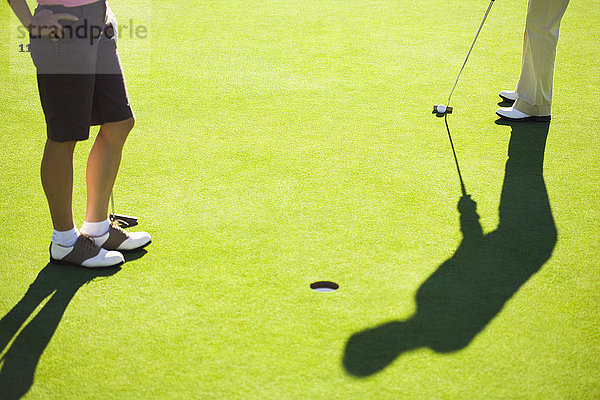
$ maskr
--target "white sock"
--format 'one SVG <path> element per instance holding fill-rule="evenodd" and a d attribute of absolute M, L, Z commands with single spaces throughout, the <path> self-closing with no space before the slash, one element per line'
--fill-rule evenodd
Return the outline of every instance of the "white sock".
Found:
<path fill-rule="evenodd" d="M 58 231 L 55 229 L 53 229 L 52 242 L 65 247 L 70 247 L 74 245 L 76 241 L 80 234 L 76 227 L 75 227 L 70 230 L 66 231 Z"/>
<path fill-rule="evenodd" d="M 83 226 L 82 224 L 81 232 L 86 235 L 95 237 L 105 235 L 108 231 L 110 226 L 110 222 L 108 218 L 106 220 L 99 222 L 90 222 L 84 221 Z"/>

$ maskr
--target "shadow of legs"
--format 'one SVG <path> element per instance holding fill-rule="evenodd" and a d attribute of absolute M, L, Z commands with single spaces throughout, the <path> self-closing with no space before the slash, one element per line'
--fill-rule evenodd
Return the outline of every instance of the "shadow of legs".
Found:
<path fill-rule="evenodd" d="M 24 396 L 29 390 L 33 384 L 35 372 L 41 356 L 52 338 L 70 302 L 78 290 L 85 284 L 98 277 L 114 275 L 121 268 L 115 268 L 96 270 L 48 264 L 40 273 L 23 298 L 0 322 L 1 339 L 4 353 L 0 370 L 0 392 L 2 400 L 17 400 Z M 28 324 L 23 326 L 36 310 L 49 297 L 47 302 Z M 8 346 L 14 336 L 14 341 Z"/>

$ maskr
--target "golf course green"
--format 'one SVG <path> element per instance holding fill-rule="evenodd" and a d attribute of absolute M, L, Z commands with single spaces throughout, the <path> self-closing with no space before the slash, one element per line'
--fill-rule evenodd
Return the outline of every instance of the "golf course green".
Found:
<path fill-rule="evenodd" d="M 207 1 L 109 0 L 119 22 L 118 46 L 137 123 L 126 145 L 114 192 L 115 211 L 140 218 L 136 229 L 150 232 L 154 242 L 143 251 L 127 255 L 121 268 L 94 270 L 48 264 L 52 226 L 38 171 L 47 134 L 27 38 L 6 1 L 0 4 L 0 385 L 0 400 L 167 399 L 384 400 L 600 399 L 600 0 L 571 1 L 562 22 L 556 61 L 552 121 L 508 124 L 498 121 L 499 91 L 514 88 L 519 76 L 526 9 L 525 1 L 498 0 L 491 10 L 454 93 L 447 122 L 432 113 L 432 105 L 445 103 L 489 3 L 484 0 L 303 0 Z M 75 148 L 74 214 L 79 228 L 85 215 L 85 165 L 97 128 L 93 126 L 90 139 Z M 327 294 L 310 289 L 315 281 L 334 281 L 340 288 Z"/>

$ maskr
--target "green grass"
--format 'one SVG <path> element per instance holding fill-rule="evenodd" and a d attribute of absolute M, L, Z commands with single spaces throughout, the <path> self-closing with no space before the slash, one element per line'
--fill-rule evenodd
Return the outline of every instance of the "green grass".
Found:
<path fill-rule="evenodd" d="M 107 278 L 85 271 L 47 266 L 50 220 L 38 173 L 45 129 L 31 62 L 18 51 L 17 25 L 6 4 L 1 4 L 0 64 L 0 219 L 0 341 L 0 386 L 17 381 L 31 399 L 591 399 L 600 398 L 600 272 L 598 268 L 600 212 L 599 122 L 595 110 L 600 86 L 598 27 L 600 1 L 572 2 L 563 21 L 555 77 L 553 116 L 546 141 L 543 179 L 533 171 L 540 166 L 539 126 L 527 125 L 518 132 L 494 123 L 499 91 L 513 86 L 519 74 L 525 6 L 522 2 L 496 2 L 454 95 L 455 113 L 448 118 L 466 188 L 476 202 L 484 234 L 498 230 L 500 205 L 512 224 L 484 244 L 463 245 L 457 203 L 462 193 L 443 121 L 429 114 L 433 104 L 445 101 L 488 3 L 457 1 L 245 1 L 175 2 L 110 0 L 122 26 L 133 22 L 148 27 L 148 39 L 122 37 L 119 44 L 138 124 L 128 142 L 115 192 L 117 211 L 137 215 L 155 240 L 146 253 Z M 80 224 L 85 210 L 84 172 L 91 141 L 79 145 L 76 154 L 75 215 Z M 340 291 L 326 295 L 311 292 L 309 284 L 323 278 L 340 283 Z M 506 167 L 509 142 L 525 152 L 517 166 Z M 411 332 L 402 331 L 416 312 L 427 321 Z M 426 346 L 394 356 L 397 347 L 424 342 Z M 391 362 L 376 373 L 367 372 L 387 356 Z M 365 342 L 346 350 L 351 337 Z M 546 190 L 552 214 L 544 207 Z"/>

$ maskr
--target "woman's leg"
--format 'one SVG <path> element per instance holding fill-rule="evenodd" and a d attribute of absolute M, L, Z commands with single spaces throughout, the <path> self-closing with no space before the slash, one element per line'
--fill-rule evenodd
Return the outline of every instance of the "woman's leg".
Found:
<path fill-rule="evenodd" d="M 73 183 L 73 155 L 76 141 L 62 142 L 57 142 L 47 138 L 41 165 L 41 179 L 43 188 L 47 199 L 54 228 L 57 231 L 67 231 L 74 228 L 72 205 Z"/>
<path fill-rule="evenodd" d="M 106 123 L 102 125 L 93 146 L 88 159 L 86 174 L 87 190 L 87 208 L 85 221 L 90 222 L 101 222 L 107 220 L 110 197 L 121 161 L 122 151 L 125 142 L 134 125 L 134 117 L 122 121 Z"/>

